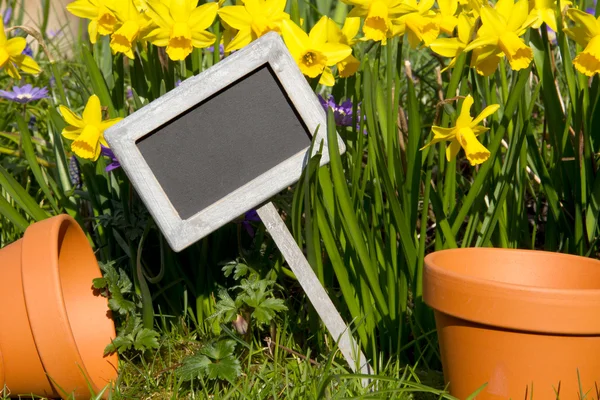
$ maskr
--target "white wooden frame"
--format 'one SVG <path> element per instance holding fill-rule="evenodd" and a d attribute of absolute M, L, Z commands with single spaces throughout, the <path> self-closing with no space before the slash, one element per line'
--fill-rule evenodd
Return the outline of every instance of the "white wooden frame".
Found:
<path fill-rule="evenodd" d="M 244 48 L 234 53 L 206 71 L 186 80 L 178 87 L 114 125 L 105 132 L 105 138 L 173 250 L 180 251 L 247 211 L 264 203 L 276 194 L 299 180 L 304 166 L 308 160 L 309 147 L 257 177 L 184 221 L 179 215 L 136 145 L 136 141 L 175 118 L 222 89 L 268 63 L 311 134 L 317 133 L 314 152 L 318 151 L 320 142 L 324 142 L 321 166 L 329 162 L 326 129 L 326 115 L 314 92 L 304 77 L 278 34 L 270 32 Z M 345 150 L 345 145 L 338 135 L 338 145 L 342 154 Z"/>

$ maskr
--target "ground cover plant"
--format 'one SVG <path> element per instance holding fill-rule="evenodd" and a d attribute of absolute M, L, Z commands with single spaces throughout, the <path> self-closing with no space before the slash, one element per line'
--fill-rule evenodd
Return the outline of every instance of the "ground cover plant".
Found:
<path fill-rule="evenodd" d="M 75 0 L 64 9 L 44 0 L 39 24 L 23 25 L 25 1 L 2 0 L 0 10 L 0 247 L 18 239 L 29 224 L 59 213 L 69 213 L 84 227 L 105 275 L 93 284 L 109 298 L 119 335 L 106 349 L 121 353 L 122 373 L 110 396 L 117 398 L 408 398 L 445 397 L 433 315 L 422 300 L 422 259 L 430 251 L 456 247 L 481 246 L 540 249 L 597 257 L 600 212 L 599 135 L 600 26 L 596 4 L 584 1 L 470 0 L 257 0 L 208 2 L 192 0 Z M 330 166 L 318 168 L 318 156 L 309 162 L 299 183 L 274 199 L 316 273 L 355 334 L 378 376 L 369 388 L 362 387 L 362 377 L 350 373 L 288 267 L 253 211 L 178 254 L 170 250 L 103 138 L 103 130 L 269 31 L 278 31 L 328 113 L 330 138 L 338 131 L 348 148 L 342 157 L 332 145 Z M 50 13 L 81 18 L 55 33 L 46 29 Z"/>

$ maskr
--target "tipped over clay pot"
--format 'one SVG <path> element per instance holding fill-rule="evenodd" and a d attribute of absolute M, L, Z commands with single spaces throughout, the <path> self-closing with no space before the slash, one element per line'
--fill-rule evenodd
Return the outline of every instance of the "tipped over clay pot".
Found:
<path fill-rule="evenodd" d="M 104 357 L 103 350 L 115 337 L 115 328 L 109 312 L 106 298 L 94 293 L 91 281 L 101 275 L 95 256 L 84 233 L 75 220 L 66 215 L 60 215 L 31 225 L 20 240 L 0 249 L 0 383 L 0 390 L 5 384 L 12 396 L 24 394 L 52 397 L 63 397 L 72 396 L 77 399 L 90 399 L 90 386 L 96 394 L 116 379 L 118 362 L 116 354 Z"/>
<path fill-rule="evenodd" d="M 560 384 L 560 400 L 579 399 L 580 384 L 584 394 L 588 392 L 596 394 L 596 383 L 600 389 L 600 261 L 589 258 L 539 251 L 484 248 L 449 249 L 432 253 L 425 258 L 423 300 L 434 309 L 445 379 L 453 396 L 464 399 L 486 383 L 486 387 L 475 399 L 529 399 L 533 389 L 533 399 L 554 400 Z"/>

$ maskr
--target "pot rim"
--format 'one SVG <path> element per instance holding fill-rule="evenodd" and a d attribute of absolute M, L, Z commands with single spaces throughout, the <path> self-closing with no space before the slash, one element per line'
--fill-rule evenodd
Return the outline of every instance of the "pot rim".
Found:
<path fill-rule="evenodd" d="M 74 230 L 79 251 L 83 252 L 79 270 L 88 273 L 95 268 L 99 277 L 100 273 L 93 250 L 89 246 L 87 238 L 76 221 L 68 215 L 63 214 L 39 222 L 28 227 L 23 237 L 22 258 L 23 287 L 31 328 L 38 351 L 46 372 L 58 391 L 58 385 L 67 393 L 76 392 L 76 398 L 88 397 L 90 388 L 97 394 L 108 382 L 100 382 L 98 376 L 90 375 L 97 371 L 100 363 L 110 362 L 115 367 L 115 377 L 118 359 L 116 354 L 103 358 L 103 348 L 97 358 L 83 355 L 83 346 L 97 346 L 99 334 L 111 334 L 105 338 L 106 346 L 115 335 L 114 324 L 104 316 L 109 305 L 99 319 L 94 312 L 88 313 L 85 321 L 73 321 L 82 315 L 71 315 L 68 309 L 67 296 L 67 286 L 73 286 L 92 289 L 92 279 L 83 286 L 81 276 L 65 270 L 65 266 L 59 263 L 59 255 L 63 248 L 63 241 L 69 230 Z M 89 338 L 83 338 L 72 329 L 77 325 L 81 326 L 84 322 L 90 329 Z M 45 239 L 36 241 L 35 236 Z"/>
<path fill-rule="evenodd" d="M 564 335 L 600 335 L 600 319 L 594 320 L 593 315 L 600 313 L 600 289 L 553 288 L 506 282 L 461 273 L 444 268 L 440 263 L 440 259 L 465 253 L 511 253 L 511 258 L 522 256 L 529 258 L 541 252 L 546 257 L 561 258 L 570 263 L 584 261 L 591 266 L 600 268 L 600 261 L 585 257 L 544 251 L 516 249 L 490 248 L 463 248 L 437 251 L 426 256 L 424 261 L 423 282 L 423 299 L 430 306 L 436 310 L 461 319 L 505 329 Z"/>

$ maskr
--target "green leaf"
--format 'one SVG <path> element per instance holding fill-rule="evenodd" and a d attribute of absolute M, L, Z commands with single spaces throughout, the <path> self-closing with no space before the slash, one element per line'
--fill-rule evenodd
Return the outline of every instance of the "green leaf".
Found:
<path fill-rule="evenodd" d="M 126 315 L 128 313 L 133 312 L 137 309 L 135 303 L 129 300 L 125 299 L 123 295 L 119 289 L 117 285 L 111 284 L 113 285 L 109 285 L 109 290 L 111 294 L 111 297 L 108 302 L 109 308 L 113 311 L 117 312 L 122 315 Z"/>
<path fill-rule="evenodd" d="M 221 379 L 226 380 L 231 382 L 236 378 L 241 375 L 241 368 L 240 364 L 238 360 L 232 356 L 229 356 L 222 359 L 217 362 L 212 362 L 207 365 L 208 379 Z"/>
<path fill-rule="evenodd" d="M 252 317 L 256 319 L 260 323 L 266 324 L 270 323 L 275 316 L 277 312 L 287 310 L 287 308 L 284 303 L 283 300 L 274 298 L 268 298 L 258 304 L 252 313 Z"/>
<path fill-rule="evenodd" d="M 94 288 L 97 289 L 102 289 L 107 287 L 108 283 L 109 282 L 105 279 L 107 278 L 94 278 L 92 282 Z"/>
<path fill-rule="evenodd" d="M 206 374 L 206 370 L 207 366 L 211 363 L 210 359 L 204 355 L 200 354 L 188 357 L 183 360 L 182 364 L 174 373 L 180 378 L 187 381 L 198 378 Z"/>
<path fill-rule="evenodd" d="M 134 348 L 141 351 L 151 349 L 156 349 L 159 347 L 158 338 L 160 336 L 158 332 L 145 328 L 143 328 L 136 333 L 134 344 Z"/>
<path fill-rule="evenodd" d="M 222 270 L 227 278 L 233 273 L 233 277 L 236 281 L 247 275 L 251 270 L 246 264 L 240 263 L 237 261 L 232 261 L 227 263 L 223 266 Z"/>
<path fill-rule="evenodd" d="M 116 351 L 121 352 L 128 350 L 132 345 L 134 341 L 133 335 L 129 334 L 128 335 L 118 336 L 114 339 L 113 339 L 111 343 L 105 347 L 104 352 L 105 355 L 110 354 Z"/>
<path fill-rule="evenodd" d="M 216 303 L 215 308 L 215 312 L 207 318 L 211 319 L 219 317 L 224 321 L 229 322 L 233 320 L 238 313 L 238 308 L 234 301 L 229 294 L 226 289 L 220 289 L 218 295 L 219 300 Z"/>
<path fill-rule="evenodd" d="M 214 360 L 221 360 L 227 357 L 232 355 L 235 349 L 236 342 L 233 340 L 227 339 L 229 340 L 222 340 L 214 344 L 212 343 L 206 346 L 199 352 Z"/>
<path fill-rule="evenodd" d="M 46 198 L 56 213 L 61 211 L 56 200 L 55 196 L 52 192 L 47 182 L 51 180 L 50 176 L 45 176 L 37 160 L 32 141 L 31 134 L 26 123 L 20 114 L 16 113 L 15 118 L 21 134 L 22 146 L 30 168 L 38 184 L 44 193 Z"/>

